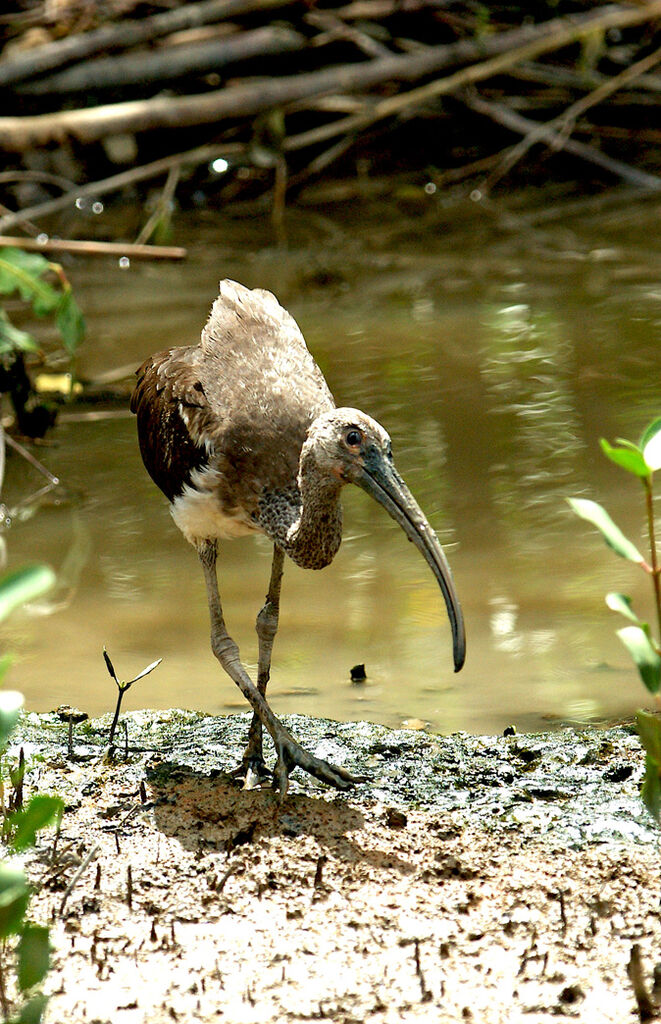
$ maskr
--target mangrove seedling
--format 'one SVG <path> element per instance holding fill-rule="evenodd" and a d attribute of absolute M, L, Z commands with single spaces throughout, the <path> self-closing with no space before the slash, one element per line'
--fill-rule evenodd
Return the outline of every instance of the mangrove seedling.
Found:
<path fill-rule="evenodd" d="M 118 693 L 115 711 L 109 734 L 108 744 L 110 757 L 112 755 L 114 738 L 119 718 L 121 706 L 124 694 L 132 685 L 155 669 L 161 662 L 163 658 L 160 658 L 150 664 L 132 679 L 128 681 L 120 681 L 117 676 L 112 662 L 104 646 L 103 654 L 107 670 L 117 686 Z"/>
<path fill-rule="evenodd" d="M 616 632 L 628 651 L 646 688 L 655 698 L 660 708 L 661 670 L 661 570 L 655 532 L 653 483 L 655 471 L 661 469 L 661 417 L 654 419 L 643 432 L 638 444 L 618 437 L 613 445 L 604 439 L 600 440 L 602 451 L 613 463 L 639 479 L 643 489 L 647 536 L 649 547 L 649 561 L 644 557 L 635 544 L 626 537 L 602 506 L 592 500 L 569 498 L 569 503 L 576 514 L 596 527 L 610 548 L 621 557 L 638 565 L 650 580 L 655 622 L 655 631 L 633 611 L 631 596 L 617 592 L 609 592 L 606 596 L 606 605 L 626 618 L 629 624 Z M 650 814 L 661 824 L 661 718 L 642 709 L 636 713 L 636 727 L 646 755 L 646 764 L 641 796 Z"/>

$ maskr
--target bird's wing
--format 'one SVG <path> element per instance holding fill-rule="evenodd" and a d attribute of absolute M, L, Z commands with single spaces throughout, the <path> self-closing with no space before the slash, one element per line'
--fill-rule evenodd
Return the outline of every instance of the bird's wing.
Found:
<path fill-rule="evenodd" d="M 271 292 L 263 289 L 250 289 L 232 280 L 220 281 L 219 292 L 201 336 L 201 346 L 206 357 L 203 363 L 218 375 L 228 389 L 246 387 L 252 395 L 253 412 L 264 404 L 283 407 L 285 397 L 290 408 L 297 406 L 297 416 L 304 410 L 309 410 L 312 418 L 334 406 L 333 398 L 321 371 L 310 353 L 298 324 Z"/>
<path fill-rule="evenodd" d="M 221 511 L 234 515 L 240 510 L 253 522 L 263 493 L 296 490 L 299 457 L 309 426 L 317 416 L 335 406 L 324 377 L 309 352 L 296 322 L 269 291 L 249 289 L 233 281 L 223 281 L 198 346 L 172 349 L 150 357 L 140 369 L 131 407 L 138 417 L 138 429 L 143 460 L 153 480 L 171 500 L 180 495 L 196 469 L 210 468 L 216 476 L 215 493 Z"/>
<path fill-rule="evenodd" d="M 213 305 L 198 348 L 200 381 L 210 408 L 209 419 L 199 418 L 198 423 L 208 430 L 207 440 L 214 453 L 212 463 L 219 471 L 235 501 L 252 516 L 261 494 L 296 487 L 300 453 L 310 425 L 318 415 L 335 407 L 333 398 L 322 374 L 308 350 L 298 324 L 269 291 L 253 290 L 230 280 L 221 281 L 219 295 Z"/>
<path fill-rule="evenodd" d="M 150 476 L 170 500 L 181 493 L 185 484 L 190 482 L 191 473 L 209 462 L 208 423 L 211 413 L 195 364 L 190 355 L 194 350 L 186 348 L 175 348 L 150 356 L 137 371 L 137 382 L 131 398 L 130 409 L 137 415 L 138 433 L 142 457 Z"/>

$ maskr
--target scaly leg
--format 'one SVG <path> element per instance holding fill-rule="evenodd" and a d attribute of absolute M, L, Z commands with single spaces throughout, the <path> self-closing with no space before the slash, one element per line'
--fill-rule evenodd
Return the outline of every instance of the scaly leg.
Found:
<path fill-rule="evenodd" d="M 259 651 L 257 689 L 263 697 L 269 682 L 272 650 L 278 624 L 280 594 L 284 563 L 284 551 L 275 544 L 274 549 L 270 581 L 265 603 L 258 615 L 256 622 L 256 629 L 258 637 Z M 271 775 L 264 763 L 262 741 L 262 721 L 255 711 L 250 725 L 246 749 L 244 753 L 241 771 L 245 773 L 244 789 L 253 788 Z"/>
<path fill-rule="evenodd" d="M 238 646 L 228 634 L 224 620 L 219 594 L 216 571 L 216 543 L 208 540 L 198 551 L 205 578 L 211 625 L 211 645 L 213 653 L 223 668 L 239 687 L 262 724 L 273 738 L 277 756 L 272 788 L 279 790 L 281 800 L 287 795 L 289 772 L 297 765 L 323 782 L 342 790 L 348 789 L 357 779 L 344 769 L 333 765 L 306 752 L 295 740 L 271 710 L 265 697 L 253 683 L 241 663 Z"/>

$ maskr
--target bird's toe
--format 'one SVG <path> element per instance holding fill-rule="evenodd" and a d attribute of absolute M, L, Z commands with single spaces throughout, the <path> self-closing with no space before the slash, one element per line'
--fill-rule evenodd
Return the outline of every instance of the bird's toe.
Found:
<path fill-rule="evenodd" d="M 240 764 L 231 772 L 232 777 L 238 783 L 240 783 L 243 790 L 254 790 L 271 784 L 273 776 L 272 772 L 266 765 L 261 757 L 244 757 Z"/>
<path fill-rule="evenodd" d="M 273 788 L 279 790 L 281 800 L 287 792 L 290 772 L 297 766 L 320 781 L 339 790 L 346 791 L 359 782 L 363 781 L 363 777 L 353 775 L 345 769 L 310 754 L 288 735 L 283 735 L 276 743 L 278 757 L 273 776 Z"/>

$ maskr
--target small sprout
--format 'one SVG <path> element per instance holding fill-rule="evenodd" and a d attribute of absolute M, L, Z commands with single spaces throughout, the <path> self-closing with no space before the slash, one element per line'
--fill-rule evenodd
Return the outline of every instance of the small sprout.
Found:
<path fill-rule="evenodd" d="M 55 712 L 58 718 L 62 721 L 68 723 L 68 734 L 67 755 L 70 760 L 73 756 L 73 726 L 89 719 L 88 714 L 68 705 L 60 705 Z"/>
<path fill-rule="evenodd" d="M 117 676 L 111 659 L 105 647 L 103 649 L 103 656 L 108 671 L 117 686 L 118 692 L 117 702 L 114 715 L 109 734 L 108 744 L 109 750 L 109 757 L 112 759 L 114 738 L 119 718 L 122 700 L 125 692 L 136 682 L 154 670 L 161 663 L 162 658 L 157 659 L 140 672 L 132 679 L 128 681 L 120 681 Z"/>

